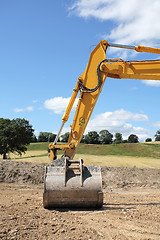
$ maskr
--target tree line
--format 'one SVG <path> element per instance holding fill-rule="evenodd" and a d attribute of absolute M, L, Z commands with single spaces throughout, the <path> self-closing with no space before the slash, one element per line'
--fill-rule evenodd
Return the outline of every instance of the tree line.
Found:
<path fill-rule="evenodd" d="M 18 118 L 12 120 L 8 119 L 0 118 L 0 154 L 3 155 L 3 159 L 7 159 L 7 153 L 13 152 L 16 153 L 20 154 L 24 153 L 27 149 L 27 145 L 31 143 L 32 142 L 54 142 L 56 136 L 57 135 L 49 132 L 40 132 L 39 136 L 37 138 L 34 134 L 34 130 L 27 120 Z M 91 131 L 82 137 L 81 141 L 82 143 L 91 144 L 111 144 L 116 143 L 114 144 L 125 143 L 136 143 L 139 141 L 137 136 L 135 134 L 131 134 L 126 140 L 123 140 L 122 135 L 121 133 L 117 133 L 115 134 L 115 138 L 113 140 L 113 134 L 111 133 L 107 130 L 103 130 L 98 133 L 95 131 Z M 57 141 L 63 142 L 67 142 L 69 137 L 69 132 L 65 133 L 65 134 L 61 135 L 59 140 Z M 160 130 L 158 130 L 155 135 L 155 141 L 160 141 Z M 146 142 L 152 141 L 152 139 L 147 137 Z"/>
<path fill-rule="evenodd" d="M 113 134 L 111 133 L 107 130 L 101 130 L 99 133 L 95 131 L 91 131 L 84 135 L 83 136 L 81 140 L 81 143 L 92 144 L 110 144 L 115 143 L 113 144 L 126 143 L 138 143 L 139 141 L 139 140 L 138 136 L 134 134 L 130 134 L 127 139 L 124 140 L 121 133 L 117 132 L 117 134 L 116 132 L 113 140 Z M 38 137 L 37 137 L 34 135 L 32 139 L 32 142 L 54 142 L 56 136 L 57 135 L 49 132 L 40 132 Z M 61 135 L 59 139 L 57 140 L 60 142 L 68 142 L 70 132 L 66 132 L 65 134 Z M 155 135 L 155 141 L 160 141 L 160 130 L 158 130 Z M 148 138 L 144 141 L 149 142 L 153 141 L 152 140 L 151 138 Z"/>

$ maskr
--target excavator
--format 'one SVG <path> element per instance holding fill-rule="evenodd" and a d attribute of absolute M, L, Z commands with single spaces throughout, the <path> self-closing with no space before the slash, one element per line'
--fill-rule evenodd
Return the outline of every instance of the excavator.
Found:
<path fill-rule="evenodd" d="M 45 167 L 44 183 L 43 204 L 44 208 L 101 208 L 103 205 L 102 178 L 100 166 L 84 166 L 82 159 L 77 160 L 73 160 L 78 146 L 83 136 L 85 130 L 105 81 L 107 77 L 119 79 L 133 79 L 156 80 L 160 80 L 160 60 L 127 61 L 120 58 L 114 59 L 106 59 L 106 51 L 109 47 L 129 49 L 138 52 L 144 52 L 160 54 L 160 48 L 145 47 L 140 45 L 134 46 L 115 44 L 111 44 L 106 40 L 102 40 L 94 49 L 91 53 L 87 66 L 83 74 L 79 76 L 66 110 L 62 118 L 62 125 L 54 142 L 49 145 L 51 163 Z M 64 125 L 67 121 L 78 93 L 79 93 L 79 97 L 78 102 L 70 132 L 69 138 L 67 144 L 60 144 L 58 141 Z M 57 159 L 57 150 L 63 150 L 64 152 L 62 156 Z"/>

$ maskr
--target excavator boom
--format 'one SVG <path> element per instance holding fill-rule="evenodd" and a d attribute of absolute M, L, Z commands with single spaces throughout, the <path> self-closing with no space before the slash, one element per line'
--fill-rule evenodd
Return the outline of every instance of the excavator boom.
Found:
<path fill-rule="evenodd" d="M 98 98 L 104 84 L 106 77 L 121 79 L 137 79 L 156 80 L 160 80 L 160 60 L 140 61 L 125 61 L 121 59 L 106 59 L 106 51 L 108 47 L 116 47 L 134 50 L 140 52 L 160 53 L 160 49 L 141 46 L 133 46 L 114 44 L 109 44 L 106 40 L 102 40 L 95 48 L 90 55 L 88 64 L 83 74 L 79 77 L 66 111 L 62 118 L 62 125 L 54 143 L 49 145 L 50 153 L 50 159 L 54 161 L 48 166 L 46 168 L 44 186 L 43 204 L 45 208 L 54 207 L 101 207 L 103 203 L 102 182 L 101 171 L 100 167 L 85 167 L 82 160 L 77 161 L 73 161 L 74 155 L 83 135 Z M 68 143 L 62 145 L 57 143 L 64 125 L 68 119 L 75 100 L 80 90 L 80 94 L 77 107 L 71 128 Z M 65 150 L 63 156 L 57 160 L 56 151 L 60 149 Z M 61 166 L 56 166 L 56 163 L 62 162 Z"/>

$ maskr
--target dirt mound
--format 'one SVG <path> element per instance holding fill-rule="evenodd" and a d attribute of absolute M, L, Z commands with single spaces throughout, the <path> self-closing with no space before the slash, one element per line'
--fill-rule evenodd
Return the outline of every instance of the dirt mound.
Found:
<path fill-rule="evenodd" d="M 13 183 L 32 183 L 34 184 L 43 183 L 44 167 L 44 165 L 42 164 L 26 162 L 13 161 L 9 160 L 0 160 L 0 182 Z"/>
<path fill-rule="evenodd" d="M 126 167 L 102 167 L 102 171 L 103 185 L 104 188 L 108 186 L 121 187 L 151 187 L 160 188 L 160 169 L 148 168 L 140 168 L 132 167 L 134 168 Z"/>
<path fill-rule="evenodd" d="M 103 185 L 104 188 L 111 187 L 160 187 L 160 169 L 142 168 L 116 167 L 102 167 L 102 171 Z M 45 165 L 36 163 L 26 162 L 22 162 L 7 160 L 0 160 L 0 182 L 13 183 L 31 183 L 36 184 L 43 183 L 43 178 Z"/>

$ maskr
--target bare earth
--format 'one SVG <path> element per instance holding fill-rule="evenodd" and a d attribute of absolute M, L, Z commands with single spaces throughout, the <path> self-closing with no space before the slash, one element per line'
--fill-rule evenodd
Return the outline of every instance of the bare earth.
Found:
<path fill-rule="evenodd" d="M 90 239 L 109 239 L 124 240 L 128 239 L 145 240 L 160 240 L 160 169 L 117 168 L 102 168 L 104 195 L 104 204 L 102 209 L 98 210 L 86 210 L 78 209 L 74 210 L 68 209 L 59 209 L 48 210 L 44 209 L 42 204 L 43 186 L 43 170 L 44 166 L 40 164 L 27 163 L 4 161 L 0 161 L 0 221 L 0 239 L 32 239 L 37 240 L 50 239 L 83 239 L 81 240 Z"/>

